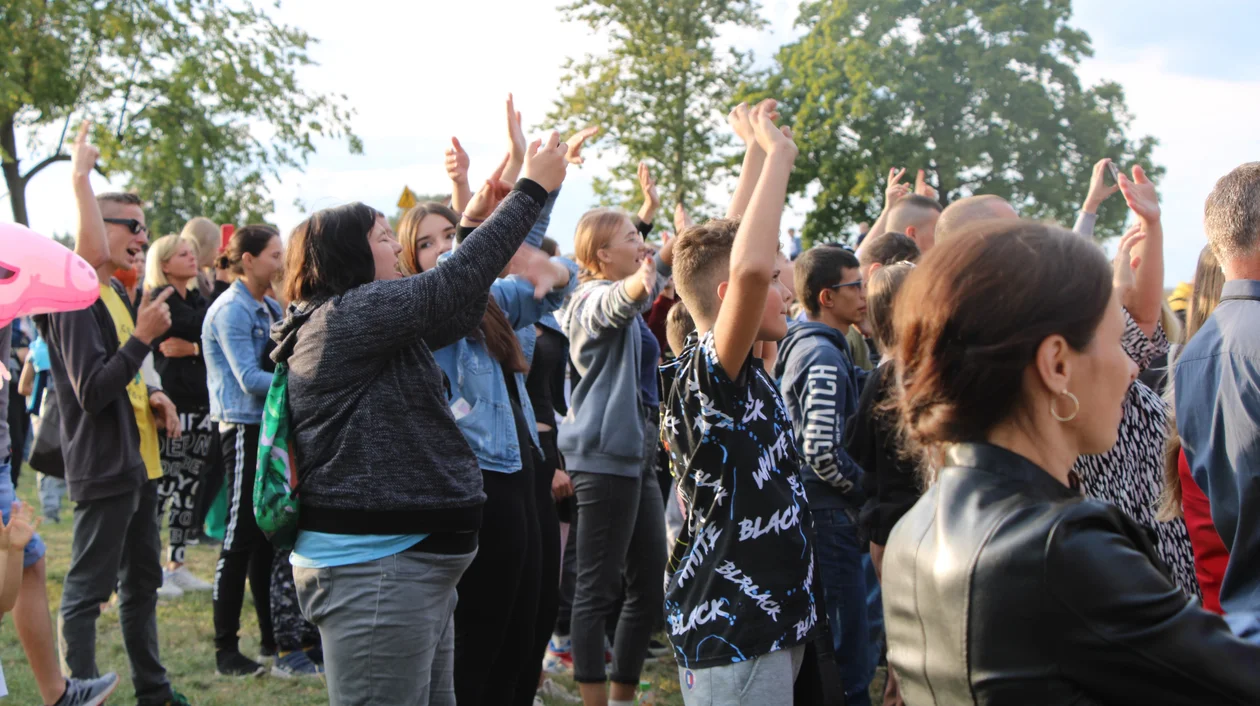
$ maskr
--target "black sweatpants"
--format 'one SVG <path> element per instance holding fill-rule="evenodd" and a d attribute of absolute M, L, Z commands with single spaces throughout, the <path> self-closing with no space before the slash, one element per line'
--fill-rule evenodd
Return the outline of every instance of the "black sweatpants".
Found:
<path fill-rule="evenodd" d="M 253 494 L 260 426 L 233 424 L 220 426 L 222 454 L 229 491 L 229 507 L 227 525 L 214 578 L 213 597 L 213 614 L 216 650 L 237 650 L 245 581 L 248 574 L 260 630 L 260 643 L 264 648 L 275 649 L 270 603 L 270 591 L 273 554 L 271 546 L 254 519 Z"/>
<path fill-rule="evenodd" d="M 540 580 L 539 564 L 540 546 L 533 471 L 526 469 L 511 474 L 482 470 L 486 499 L 477 555 L 457 584 L 458 601 L 455 611 L 455 699 L 460 706 L 531 706 L 537 685 L 535 638 Z"/>

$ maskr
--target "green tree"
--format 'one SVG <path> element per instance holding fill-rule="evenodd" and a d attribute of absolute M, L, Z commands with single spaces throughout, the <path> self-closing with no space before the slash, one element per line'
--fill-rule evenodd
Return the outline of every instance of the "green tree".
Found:
<path fill-rule="evenodd" d="M 227 3 L 216 0 L 165 0 L 50 2 L 46 0 L 7 0 L 0 10 L 0 42 L 9 48 L 0 75 L 0 151 L 14 219 L 27 224 L 25 186 L 48 164 L 70 159 L 60 140 L 44 145 L 33 139 L 27 148 L 49 155 L 27 166 L 18 146 L 19 131 L 34 136 L 65 129 L 74 114 L 96 120 L 94 138 L 110 175 L 122 175 L 127 186 L 151 203 L 147 216 L 154 232 L 178 230 L 189 216 L 205 215 L 218 222 L 260 221 L 273 208 L 265 182 L 282 168 L 302 168 L 320 138 L 346 138 L 352 151 L 361 152 L 361 144 L 351 131 L 345 97 L 307 92 L 298 82 L 298 70 L 312 63 L 308 51 L 314 40 L 299 29 L 282 25 L 252 3 Z"/>
<path fill-rule="evenodd" d="M 568 21 L 583 23 L 608 37 L 609 48 L 603 56 L 586 55 L 582 60 L 568 59 L 561 83 L 563 93 L 547 118 L 547 127 L 559 124 L 567 134 L 587 125 L 599 125 L 603 130 L 592 143 L 616 146 L 616 160 L 611 177 L 596 179 L 593 187 L 603 203 L 630 206 L 640 199 L 636 172 L 639 161 L 648 162 L 664 199 L 698 208 L 705 203 L 705 190 L 728 162 L 723 150 L 731 141 L 724 123 L 734 90 L 750 65 L 748 54 L 734 50 L 722 51 L 714 45 L 721 30 L 738 26 L 759 28 L 763 23 L 755 0 L 578 0 L 562 8 Z"/>
<path fill-rule="evenodd" d="M 1070 26 L 1071 0 L 820 0 L 803 4 L 799 20 L 807 34 L 778 51 L 775 67 L 755 85 L 744 88 L 747 98 L 779 97 L 784 118 L 792 126 L 801 154 L 790 185 L 797 194 L 816 184 L 818 191 L 802 235 L 808 242 L 845 240 L 858 222 L 874 220 L 881 208 L 889 167 L 924 168 L 944 203 L 978 192 L 1006 197 L 1025 217 L 1071 223 L 1086 193 L 1093 162 L 1108 156 L 1121 165 L 1143 163 L 1154 178 L 1163 172 L 1149 163 L 1155 139 L 1128 137 L 1130 117 L 1120 85 L 1109 82 L 1083 89 L 1075 71 L 1081 59 L 1093 54 L 1088 34 Z M 1098 237 L 1118 236 L 1125 217 L 1124 202 L 1113 198 L 1099 210 Z"/>

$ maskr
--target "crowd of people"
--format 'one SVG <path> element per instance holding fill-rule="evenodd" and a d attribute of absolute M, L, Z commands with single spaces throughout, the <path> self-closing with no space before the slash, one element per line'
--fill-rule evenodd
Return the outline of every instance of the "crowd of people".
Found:
<path fill-rule="evenodd" d="M 781 219 L 797 148 L 773 101 L 735 107 L 727 118 L 745 153 L 725 217 L 693 223 L 679 204 L 671 232 L 652 242 L 660 201 L 648 166 L 639 166 L 640 210 L 593 209 L 579 219 L 570 256 L 545 236 L 567 172 L 597 128 L 528 142 L 509 96 L 507 155 L 474 191 L 459 140 L 445 154 L 452 198 L 414 206 L 396 222 L 361 202 L 317 211 L 289 233 L 257 223 L 225 231 L 204 217 L 150 242 L 141 195 L 93 192 L 89 178 L 98 156 L 83 125 L 73 147 L 73 191 L 79 219 L 75 250 L 98 272 L 101 299 L 85 310 L 44 315 L 0 335 L 0 357 L 25 364 L 1 398 L 15 443 L 1 470 L 0 609 L 12 618 L 44 704 L 95 706 L 109 698 L 120 678 L 97 672 L 97 621 L 114 594 L 138 703 L 187 704 L 161 666 L 157 601 L 212 590 L 215 669 L 220 676 L 325 680 L 331 704 L 531 705 L 546 698 L 595 706 L 649 704 L 641 685 L 646 660 L 673 657 L 686 705 L 867 704 L 877 667 L 887 665 L 882 704 L 1260 703 L 1260 251 L 1260 163 L 1244 164 L 1219 180 L 1205 206 L 1206 245 L 1191 288 L 1166 299 L 1160 197 L 1145 171 L 1098 160 L 1074 230 L 1024 219 L 1000 196 L 977 194 L 945 204 L 920 171 L 914 184 L 890 170 L 882 212 L 856 245 L 780 246 Z M 45 521 L 60 522 L 64 494 L 73 504 L 73 536 L 55 633 L 50 619 L 44 553 L 32 507 L 13 502 L 17 472 L 29 455 Z M 1110 261 L 1092 238 L 1098 206 L 1118 193 L 1134 218 Z M 212 581 L 189 571 L 188 546 L 219 544 Z M 240 650 L 247 580 L 257 617 L 259 655 Z M 292 533 L 275 530 L 276 497 L 292 498 Z M 267 471 L 275 458 L 292 474 L 277 485 Z M 570 673 L 577 695 L 549 679 Z M 26 455 L 25 415 L 37 419 Z"/>

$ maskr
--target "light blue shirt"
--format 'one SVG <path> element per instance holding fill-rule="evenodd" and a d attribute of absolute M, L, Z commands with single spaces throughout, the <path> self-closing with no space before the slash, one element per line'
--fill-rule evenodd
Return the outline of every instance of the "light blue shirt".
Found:
<path fill-rule="evenodd" d="M 1209 499 L 1213 523 L 1230 557 L 1220 589 L 1220 602 L 1226 613 L 1225 618 L 1237 636 L 1260 644 L 1260 538 L 1260 325 L 1260 281 L 1235 280 L 1224 283 L 1221 301 L 1202 328 L 1186 344 L 1174 368 L 1176 420 L 1182 444 L 1193 478 Z"/>
<path fill-rule="evenodd" d="M 298 534 L 294 549 L 289 559 L 293 566 L 311 569 L 329 568 L 373 561 L 399 553 L 413 546 L 426 538 L 428 534 L 382 535 L 358 535 L 336 534 L 301 530 Z"/>

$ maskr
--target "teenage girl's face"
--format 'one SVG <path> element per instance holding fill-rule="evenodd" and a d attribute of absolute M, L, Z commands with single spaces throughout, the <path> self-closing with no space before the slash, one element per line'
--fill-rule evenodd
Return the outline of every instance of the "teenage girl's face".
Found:
<path fill-rule="evenodd" d="M 402 276 L 399 267 L 399 258 L 402 248 L 387 220 L 382 216 L 378 216 L 373 228 L 368 235 L 369 244 L 373 254 L 375 273 L 374 279 L 378 281 L 396 279 Z"/>
<path fill-rule="evenodd" d="M 630 219 L 626 217 L 619 233 L 612 238 L 608 245 L 598 251 L 602 274 L 609 280 L 618 281 L 633 275 L 639 268 L 646 252 L 643 238 Z"/>
<path fill-rule="evenodd" d="M 162 270 L 169 281 L 184 280 L 190 280 L 196 277 L 198 272 L 198 265 L 196 253 L 189 243 L 181 241 L 172 254 L 162 265 Z"/>
<path fill-rule="evenodd" d="M 277 234 L 270 240 L 265 248 L 256 256 L 246 252 L 242 257 L 242 270 L 255 281 L 270 283 L 281 270 L 283 263 L 283 243 Z"/>
<path fill-rule="evenodd" d="M 415 249 L 418 271 L 422 272 L 427 271 L 435 267 L 440 256 L 452 250 L 455 244 L 456 226 L 440 214 L 430 213 L 423 218 L 419 223 Z"/>

